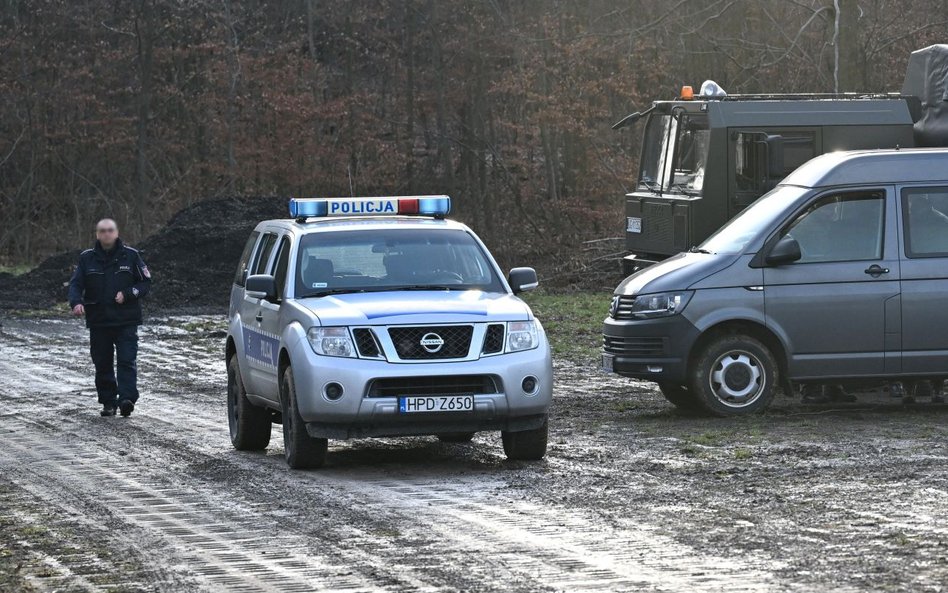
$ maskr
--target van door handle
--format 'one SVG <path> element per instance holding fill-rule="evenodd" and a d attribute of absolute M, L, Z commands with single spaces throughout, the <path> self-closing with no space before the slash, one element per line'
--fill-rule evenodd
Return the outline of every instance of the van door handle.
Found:
<path fill-rule="evenodd" d="M 258 311 L 256 314 L 255 318 L 257 322 L 262 322 L 263 318 L 262 313 L 262 311 Z"/>
<path fill-rule="evenodd" d="M 865 273 L 870 275 L 874 277 L 877 277 L 883 274 L 887 274 L 890 272 L 889 268 L 884 268 L 876 264 L 874 264 L 866 269 Z"/>

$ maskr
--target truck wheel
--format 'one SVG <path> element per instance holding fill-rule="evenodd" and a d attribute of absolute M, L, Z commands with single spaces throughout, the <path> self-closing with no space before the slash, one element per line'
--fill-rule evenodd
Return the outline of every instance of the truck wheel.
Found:
<path fill-rule="evenodd" d="M 779 381 L 776 361 L 767 347 L 755 338 L 744 335 L 725 335 L 714 340 L 700 352 L 690 372 L 691 378 L 689 389 L 703 406 L 718 416 L 746 415 L 762 411 L 768 407 L 774 398 Z"/>
<path fill-rule="evenodd" d="M 665 399 L 681 410 L 692 412 L 705 410 L 700 402 L 688 388 L 682 385 L 667 383 L 660 383 L 659 388 Z"/>
<path fill-rule="evenodd" d="M 269 411 L 264 408 L 253 405 L 247 398 L 239 369 L 237 356 L 232 356 L 228 362 L 227 369 L 227 406 L 229 430 L 232 444 L 235 449 L 246 451 L 256 451 L 265 449 L 268 445 L 271 437 L 271 420 Z"/>
<path fill-rule="evenodd" d="M 473 432 L 458 432 L 456 433 L 444 433 L 436 435 L 440 441 L 448 443 L 463 443 L 470 442 L 476 434 Z"/>
<path fill-rule="evenodd" d="M 306 430 L 305 424 L 299 413 L 297 396 L 292 370 L 289 366 L 284 372 L 281 397 L 285 456 L 288 466 L 293 469 L 305 469 L 318 468 L 324 465 L 328 447 L 328 440 L 324 438 L 311 438 Z"/>
<path fill-rule="evenodd" d="M 543 425 L 535 429 L 515 432 L 502 431 L 501 435 L 504 451 L 509 460 L 540 460 L 545 456 L 548 438 L 548 421 L 544 421 Z"/>

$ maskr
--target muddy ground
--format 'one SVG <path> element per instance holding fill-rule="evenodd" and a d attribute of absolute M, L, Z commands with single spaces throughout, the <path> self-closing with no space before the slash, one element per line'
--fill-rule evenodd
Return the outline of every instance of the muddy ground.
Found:
<path fill-rule="evenodd" d="M 236 453 L 229 444 L 225 411 L 222 316 L 158 318 L 142 329 L 140 405 L 130 419 L 98 417 L 85 331 L 76 320 L 4 318 L 0 344 L 0 591 L 887 591 L 936 592 L 948 590 L 948 409 L 924 402 L 908 408 L 880 393 L 862 393 L 860 403 L 812 408 L 784 398 L 765 416 L 733 420 L 679 416 L 650 385 L 601 374 L 589 356 L 560 357 L 556 362 L 557 379 L 549 456 L 540 463 L 505 462 L 497 434 L 481 434 L 469 445 L 442 444 L 433 438 L 381 439 L 331 443 L 326 469 L 294 473 L 284 463 L 278 426 L 266 454 Z"/>

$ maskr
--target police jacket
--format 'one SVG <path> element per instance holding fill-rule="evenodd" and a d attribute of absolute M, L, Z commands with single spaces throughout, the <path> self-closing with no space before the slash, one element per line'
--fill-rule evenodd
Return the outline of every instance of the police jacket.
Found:
<path fill-rule="evenodd" d="M 149 292 L 151 276 L 138 251 L 123 244 L 118 238 L 113 249 L 106 252 L 97 240 L 95 247 L 81 253 L 78 264 L 69 284 L 69 304 L 72 309 L 78 304 L 84 304 L 87 328 L 129 325 L 140 325 L 142 321 L 142 310 L 140 300 Z M 124 303 L 118 304 L 115 299 L 118 292 L 124 294 Z"/>

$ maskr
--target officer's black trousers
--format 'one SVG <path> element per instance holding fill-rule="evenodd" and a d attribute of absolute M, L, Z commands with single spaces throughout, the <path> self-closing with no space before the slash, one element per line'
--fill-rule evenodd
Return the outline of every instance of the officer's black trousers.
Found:
<path fill-rule="evenodd" d="M 138 400 L 139 394 L 137 388 L 137 359 L 138 344 L 137 325 L 127 325 L 115 327 L 90 327 L 90 344 L 91 356 L 96 369 L 95 382 L 99 403 L 115 405 L 122 400 L 128 399 L 134 403 Z"/>

